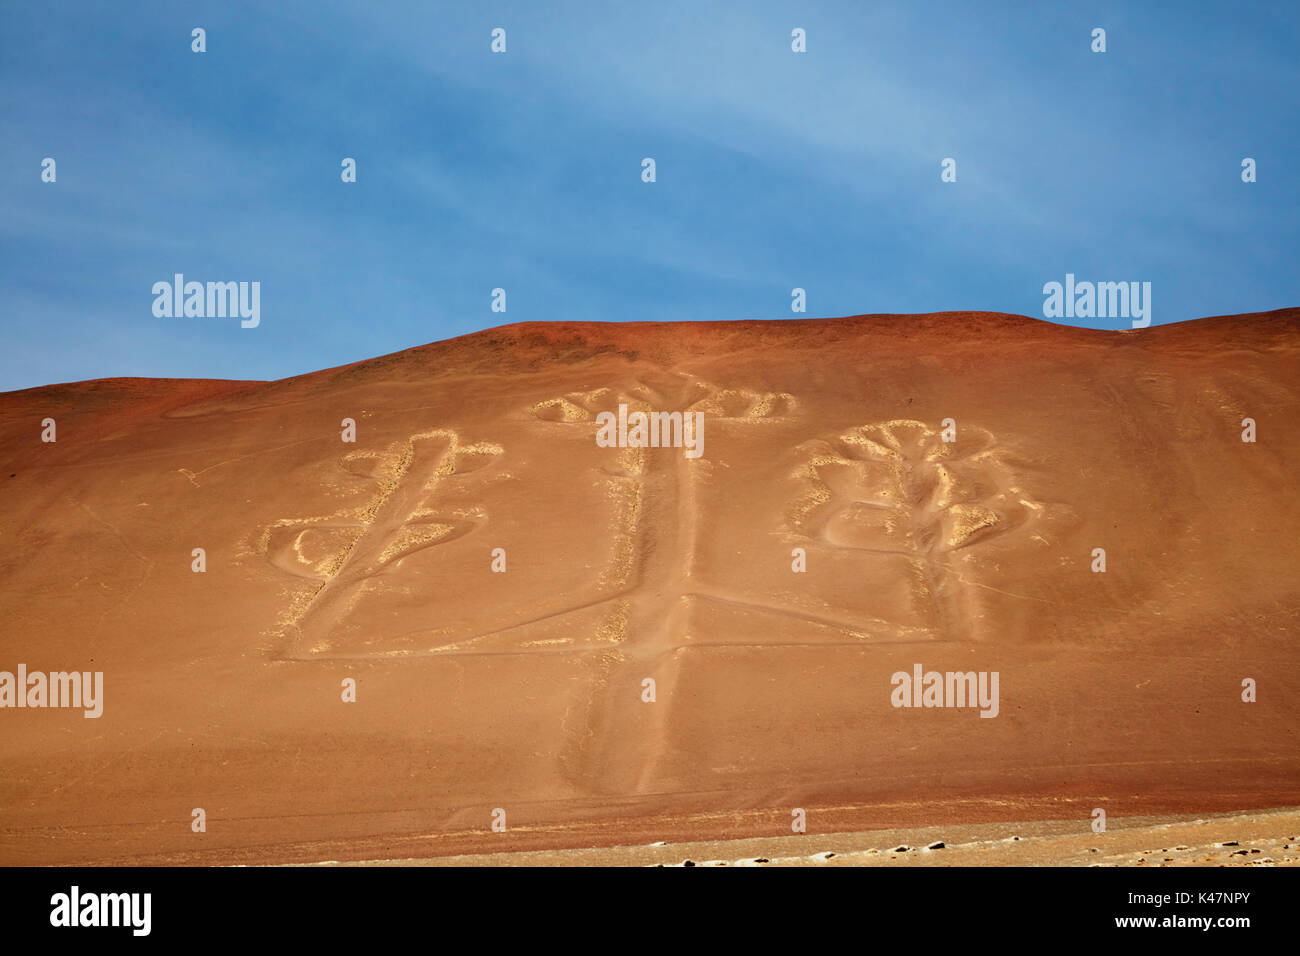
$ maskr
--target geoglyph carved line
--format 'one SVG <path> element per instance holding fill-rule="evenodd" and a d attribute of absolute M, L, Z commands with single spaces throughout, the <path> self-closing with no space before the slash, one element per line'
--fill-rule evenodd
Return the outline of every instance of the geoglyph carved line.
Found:
<path fill-rule="evenodd" d="M 807 492 L 793 503 L 787 516 L 794 528 L 835 547 L 923 556 L 955 550 L 1020 524 L 1020 512 L 1030 506 L 1010 495 L 1009 470 L 998 459 L 992 434 L 973 426 L 965 425 L 959 442 L 942 443 L 939 431 L 920 421 L 901 419 L 857 426 L 828 442 L 819 442 L 796 474 L 810 486 Z"/>
<path fill-rule="evenodd" d="M 1019 488 L 1013 468 L 1004 461 L 992 432 L 965 424 L 955 442 L 942 442 L 942 431 L 914 419 L 898 419 L 855 426 L 830 439 L 819 439 L 801 446 L 802 461 L 792 475 L 806 490 L 788 506 L 786 527 L 825 546 L 855 552 L 868 561 L 904 561 L 910 577 L 914 615 L 938 636 L 950 628 L 956 617 L 957 593 L 971 585 L 953 562 L 957 556 L 1040 518 L 1045 508 Z"/>
<path fill-rule="evenodd" d="M 374 495 L 361 505 L 324 515 L 279 519 L 264 528 L 257 548 L 273 565 L 297 576 L 320 581 L 314 593 L 297 595 L 279 622 L 281 631 L 302 630 L 317 607 L 337 597 L 350 607 L 357 594 L 336 595 L 339 590 L 355 592 L 367 578 L 417 552 L 467 534 L 486 517 L 481 513 L 445 515 L 425 504 L 447 476 L 478 467 L 503 453 L 502 447 L 490 441 L 464 445 L 455 430 L 439 428 L 413 434 L 385 452 L 358 451 L 344 455 L 339 461 L 340 469 L 378 482 Z M 441 440 L 447 445 L 412 494 L 415 502 L 391 516 L 384 514 L 412 476 L 418 442 Z"/>
<path fill-rule="evenodd" d="M 327 514 L 275 520 L 263 530 L 258 548 L 275 566 L 302 580 L 320 582 L 314 593 L 299 592 L 281 621 L 282 631 L 317 632 L 308 653 L 319 653 L 328 646 L 329 630 L 346 619 L 369 581 L 413 554 L 468 534 L 487 519 L 481 512 L 450 514 L 426 504 L 442 479 L 461 470 L 462 462 L 501 454 L 500 447 L 487 442 L 466 446 L 450 428 L 418 432 L 387 451 L 351 451 L 339 460 L 342 471 L 377 482 L 376 492 L 361 505 Z M 642 377 L 626 387 L 604 386 L 545 397 L 528 407 L 539 421 L 567 426 L 594 426 L 596 415 L 623 403 L 638 410 L 671 409 L 701 411 L 716 418 L 743 423 L 782 419 L 797 404 L 792 394 L 719 387 L 684 372 Z M 635 589 L 650 552 L 642 538 L 650 464 L 646 448 L 615 449 L 599 483 L 616 508 L 613 560 L 601 568 L 594 585 L 599 591 Z M 614 593 L 579 602 L 573 608 L 543 615 L 542 621 L 612 603 L 597 627 L 601 644 L 626 638 L 634 616 L 633 604 Z M 697 475 L 681 464 L 662 462 L 673 469 L 670 485 L 688 484 L 672 495 L 676 508 L 693 509 L 696 496 L 688 493 Z M 431 648 L 429 653 L 468 650 L 483 638 L 513 630 L 527 621 Z M 436 440 L 447 444 L 430 469 L 417 467 L 417 453 L 422 442 Z M 696 515 L 679 515 L 678 545 L 690 549 Z M 420 481 L 423 499 L 411 507 L 411 482 Z M 563 647 L 565 639 L 544 638 L 541 645 Z M 394 650 L 392 654 L 403 657 L 420 651 Z"/>

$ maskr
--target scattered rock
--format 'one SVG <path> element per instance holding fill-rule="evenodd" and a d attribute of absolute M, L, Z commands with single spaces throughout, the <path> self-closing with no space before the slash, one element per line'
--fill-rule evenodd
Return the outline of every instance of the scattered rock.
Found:
<path fill-rule="evenodd" d="M 945 848 L 945 843 L 942 841 L 937 841 L 925 847 L 928 850 L 935 850 Z"/>
<path fill-rule="evenodd" d="M 683 864 L 684 867 L 693 867 L 697 864 L 690 860 L 686 860 Z"/>

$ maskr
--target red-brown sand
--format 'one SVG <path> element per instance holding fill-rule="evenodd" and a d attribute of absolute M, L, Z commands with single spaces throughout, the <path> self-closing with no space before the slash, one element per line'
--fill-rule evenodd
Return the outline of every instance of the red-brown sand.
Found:
<path fill-rule="evenodd" d="M 103 671 L 103 716 L 52 708 L 0 708 L 0 863 L 247 863 L 393 859 L 787 837 L 800 808 L 810 840 L 820 834 L 941 827 L 1002 827 L 1074 820 L 1087 841 L 1094 808 L 1118 819 L 1300 806 L 1300 498 L 1300 309 L 1119 332 L 1081 330 L 998 313 L 958 313 L 779 322 L 513 325 L 272 383 L 115 379 L 1 394 L 0 672 Z M 628 409 L 704 413 L 702 456 L 674 448 L 600 448 L 596 415 Z M 893 707 L 891 675 L 923 671 L 999 673 L 998 716 L 967 707 Z M 44 418 L 56 419 L 57 442 L 41 442 Z M 355 420 L 356 443 L 342 442 L 343 419 Z M 1255 420 L 1256 442 L 1242 442 L 1244 418 Z"/>

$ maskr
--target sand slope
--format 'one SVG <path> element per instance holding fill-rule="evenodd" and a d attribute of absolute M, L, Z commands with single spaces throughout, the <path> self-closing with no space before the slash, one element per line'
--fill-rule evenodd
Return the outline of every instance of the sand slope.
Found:
<path fill-rule="evenodd" d="M 789 834 L 792 808 L 805 809 L 810 833 L 1008 821 L 1227 811 L 1299 804 L 1300 506 L 1295 493 L 1300 457 L 1300 309 L 1123 332 L 1094 332 L 986 312 L 736 324 L 517 324 L 279 383 L 108 380 L 1 394 L 0 670 L 103 670 L 104 717 L 44 708 L 0 710 L 0 862 L 241 862 L 387 858 Z M 891 707 L 891 674 L 923 668 L 1000 673 L 1000 712 Z M 596 415 L 618 408 L 704 412 L 704 453 L 596 446 Z M 58 442 L 40 442 L 44 417 L 57 420 Z M 1093 548 L 1106 549 L 1107 573 L 1090 571 Z M 1245 677 L 1258 681 L 1258 702 L 1240 700 Z M 1258 442 L 1240 441 L 1244 417 L 1256 420 Z M 339 699 L 345 677 L 357 679 L 357 702 Z M 340 441 L 342 419 L 356 420 L 357 442 Z M 792 549 L 805 549 L 807 573 L 792 573 Z M 191 832 L 191 810 L 202 807 L 208 832 Z M 490 831 L 493 809 L 506 810 L 506 832 Z M 943 419 L 955 419 L 957 442 L 941 441 Z M 191 550 L 202 547 L 208 570 L 193 573 Z M 505 549 L 507 572 L 491 571 L 495 548 Z M 656 702 L 642 702 L 644 679 L 656 681 Z"/>
<path fill-rule="evenodd" d="M 658 841 L 651 845 L 565 850 L 490 853 L 345 864 L 329 861 L 303 865 L 454 866 L 485 866 L 874 867 L 1094 866 L 1101 867 L 1292 867 L 1300 865 L 1300 812 L 1294 809 L 1211 816 L 1207 818 L 1148 818 L 1112 819 L 1106 832 L 1096 833 L 1078 820 L 1029 822 L 1017 824 L 955 824 L 917 829 L 798 835 L 676 844 Z"/>

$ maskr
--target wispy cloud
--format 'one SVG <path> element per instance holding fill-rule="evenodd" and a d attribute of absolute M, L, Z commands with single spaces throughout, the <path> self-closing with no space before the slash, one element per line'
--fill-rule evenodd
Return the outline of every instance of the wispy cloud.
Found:
<path fill-rule="evenodd" d="M 181 10 L 160 2 L 130 8 L 6 5 L 0 12 L 0 76 L 9 95 L 0 152 L 8 177 L 0 188 L 1 279 L 9 313 L 0 389 L 114 373 L 277 378 L 508 321 L 532 319 L 716 319 L 788 316 L 790 288 L 808 289 L 810 314 L 974 308 L 1040 313 L 1042 283 L 1065 273 L 1153 281 L 1157 322 L 1296 304 L 1297 191 L 1284 169 L 1296 146 L 1297 76 L 1292 60 L 1300 14 L 1292 6 L 1132 8 L 1126 5 L 814 4 L 629 3 L 357 4 L 331 1 L 267 7 L 244 2 Z M 255 332 L 151 317 L 149 285 L 174 271 L 264 282 L 263 323 Z M 1242 185 L 1236 167 L 1245 154 L 1259 159 L 1260 182 Z M 39 183 L 39 160 L 50 154 L 60 163 L 57 185 Z M 490 289 L 508 288 L 510 312 L 489 312 Z M 209 52 L 190 53 L 189 29 L 207 27 Z M 1108 53 L 1088 51 L 1092 26 L 1108 28 Z M 489 52 L 490 29 L 508 29 L 508 54 Z M 341 157 L 357 158 L 359 182 L 339 182 Z M 957 159 L 958 183 L 939 183 L 939 161 Z M 807 30 L 808 53 L 790 52 L 790 29 Z M 639 181 L 643 156 L 659 162 L 654 185 Z"/>

